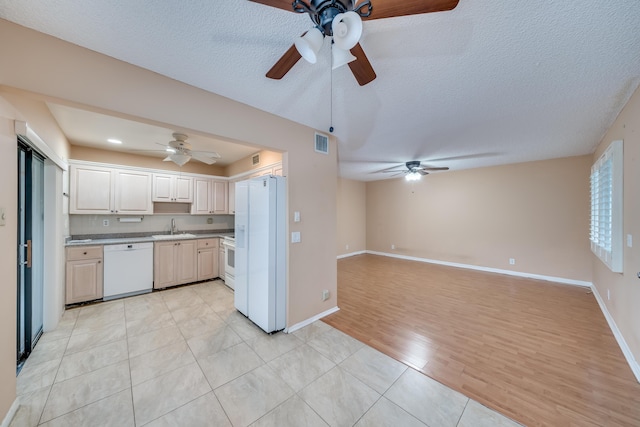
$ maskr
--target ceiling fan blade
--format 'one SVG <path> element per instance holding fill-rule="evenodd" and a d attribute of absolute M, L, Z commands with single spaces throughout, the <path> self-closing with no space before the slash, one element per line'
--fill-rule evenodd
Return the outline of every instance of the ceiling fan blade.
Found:
<path fill-rule="evenodd" d="M 195 152 L 191 152 L 191 156 L 192 158 L 207 164 L 210 165 L 216 163 L 216 160 L 206 155 L 199 153 Z"/>
<path fill-rule="evenodd" d="M 267 73 L 266 77 L 273 79 L 281 79 L 301 58 L 300 54 L 294 45 L 292 45 Z"/>
<path fill-rule="evenodd" d="M 449 167 L 423 167 L 420 169 L 427 171 L 444 171 L 449 170 Z"/>
<path fill-rule="evenodd" d="M 377 173 L 406 173 L 409 171 L 403 170 L 405 171 L 397 170 L 380 170 L 382 171 L 377 171 Z"/>
<path fill-rule="evenodd" d="M 457 5 L 460 0 L 406 0 L 402 1 L 392 0 L 376 0 L 370 16 L 361 18 L 364 20 L 378 19 L 427 13 L 453 10 Z M 270 3 L 265 0 L 265 3 Z"/>
<path fill-rule="evenodd" d="M 292 3 L 294 3 L 290 0 L 248 0 L 250 1 L 261 4 L 293 12 L 293 8 Z"/>
<path fill-rule="evenodd" d="M 349 66 L 353 74 L 360 86 L 364 86 L 372 81 L 376 78 L 376 74 L 371 65 L 360 44 L 358 42 L 350 51 L 356 58 L 356 60 L 348 63 Z"/>
<path fill-rule="evenodd" d="M 210 151 L 195 150 L 191 150 L 191 153 L 192 155 L 199 154 L 209 158 L 218 159 L 222 157 L 216 152 Z"/>
<path fill-rule="evenodd" d="M 423 176 L 428 174 L 430 173 L 422 169 L 418 169 L 417 171 L 419 174 Z"/>

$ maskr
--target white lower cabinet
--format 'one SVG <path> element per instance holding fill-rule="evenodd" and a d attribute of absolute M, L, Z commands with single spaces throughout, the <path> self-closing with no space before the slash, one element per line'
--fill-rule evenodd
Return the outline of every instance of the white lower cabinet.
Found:
<path fill-rule="evenodd" d="M 218 276 L 219 268 L 218 266 L 219 238 L 212 238 L 210 239 L 202 239 L 198 240 L 197 259 L 197 281 L 212 279 Z"/>
<path fill-rule="evenodd" d="M 154 243 L 154 288 L 159 289 L 197 281 L 197 240 L 183 240 Z"/>
<path fill-rule="evenodd" d="M 69 247 L 66 251 L 66 293 L 65 304 L 71 304 L 95 300 L 103 297 L 103 246 L 86 246 L 84 247 Z"/>

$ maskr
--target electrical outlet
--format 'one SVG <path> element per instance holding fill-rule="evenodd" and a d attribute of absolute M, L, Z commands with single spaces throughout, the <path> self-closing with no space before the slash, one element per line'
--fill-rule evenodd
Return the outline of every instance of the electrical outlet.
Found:
<path fill-rule="evenodd" d="M 515 265 L 515 258 L 509 258 L 509 264 L 511 265 Z"/>
<path fill-rule="evenodd" d="M 632 235 L 627 233 L 626 240 L 627 247 L 631 248 L 633 243 L 632 242 Z"/>
<path fill-rule="evenodd" d="M 330 295 L 330 294 L 329 290 L 323 290 L 322 293 L 322 300 L 325 301 L 329 299 Z"/>
<path fill-rule="evenodd" d="M 109 221 L 108 219 L 104 219 L 103 221 L 103 225 L 104 227 L 108 227 L 109 225 Z"/>
<path fill-rule="evenodd" d="M 301 218 L 300 220 L 300 213 L 299 211 L 295 211 L 294 214 L 294 222 L 300 222 Z"/>
<path fill-rule="evenodd" d="M 611 290 L 607 289 L 607 300 L 610 300 L 610 291 Z"/>
<path fill-rule="evenodd" d="M 391 246 L 392 251 L 393 250 L 395 249 L 395 245 L 393 243 Z"/>

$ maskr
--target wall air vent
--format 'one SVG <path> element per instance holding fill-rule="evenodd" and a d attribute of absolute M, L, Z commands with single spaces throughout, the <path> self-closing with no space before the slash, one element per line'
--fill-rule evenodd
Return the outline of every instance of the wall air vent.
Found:
<path fill-rule="evenodd" d="M 260 154 L 258 153 L 252 156 L 252 166 L 255 166 L 259 164 L 260 162 Z"/>
<path fill-rule="evenodd" d="M 319 153 L 326 154 L 328 154 L 329 144 L 328 140 L 328 136 L 320 133 L 315 132 L 315 151 Z"/>

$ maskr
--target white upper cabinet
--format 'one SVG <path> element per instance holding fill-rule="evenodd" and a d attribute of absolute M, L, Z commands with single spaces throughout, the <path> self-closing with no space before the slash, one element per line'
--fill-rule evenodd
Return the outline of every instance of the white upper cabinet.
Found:
<path fill-rule="evenodd" d="M 153 173 L 153 193 L 152 200 L 155 202 L 172 202 L 191 203 L 193 200 L 193 179 L 194 178 L 167 174 L 157 174 Z"/>
<path fill-rule="evenodd" d="M 70 214 L 84 213 L 89 214 L 107 214 L 112 213 L 113 204 L 114 177 L 111 169 L 99 167 L 88 167 L 71 165 L 70 170 Z"/>
<path fill-rule="evenodd" d="M 228 214 L 228 196 L 227 192 L 228 184 L 226 181 L 221 181 L 202 178 L 196 178 L 194 181 L 194 200 L 192 205 L 191 214 Z"/>
<path fill-rule="evenodd" d="M 152 182 L 150 173 L 127 170 L 123 170 L 94 166 L 70 165 L 70 214 L 153 214 L 153 205 L 151 199 Z"/>

